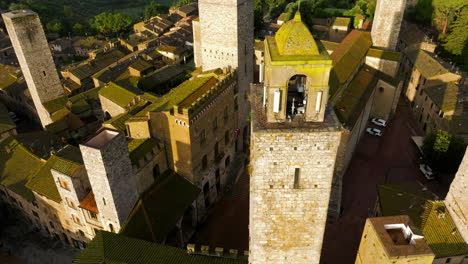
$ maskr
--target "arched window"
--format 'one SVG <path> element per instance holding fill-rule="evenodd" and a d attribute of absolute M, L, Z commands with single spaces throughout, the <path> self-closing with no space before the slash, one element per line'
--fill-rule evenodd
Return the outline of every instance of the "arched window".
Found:
<path fill-rule="evenodd" d="M 289 80 L 288 85 L 286 112 L 287 117 L 291 119 L 298 114 L 304 114 L 305 112 L 306 103 L 305 96 L 306 76 L 302 75 L 295 75 Z"/>
<path fill-rule="evenodd" d="M 109 230 L 112 232 L 114 232 L 114 228 L 112 224 L 110 222 L 109 226 Z"/>

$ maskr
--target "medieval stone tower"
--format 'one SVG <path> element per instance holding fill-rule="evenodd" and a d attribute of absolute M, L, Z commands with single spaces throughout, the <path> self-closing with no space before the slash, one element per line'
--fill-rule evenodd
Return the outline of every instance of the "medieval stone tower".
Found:
<path fill-rule="evenodd" d="M 467 149 L 464 156 L 463 160 L 459 167 L 458 171 L 452 183 L 451 184 L 450 189 L 446 197 L 445 203 L 454 221 L 464 240 L 468 242 L 468 149 Z"/>
<path fill-rule="evenodd" d="M 372 35 L 373 45 L 376 47 L 382 48 L 390 50 L 395 50 L 398 40 L 401 24 L 406 6 L 406 0 L 378 0 L 377 2 L 372 28 Z"/>
<path fill-rule="evenodd" d="M 253 62 L 254 27 L 253 0 L 198 0 L 199 14 L 199 22 L 195 20 L 193 24 L 194 34 L 194 54 L 196 66 L 201 67 L 205 71 L 218 68 L 226 68 L 237 69 L 239 92 L 235 100 L 239 107 L 239 118 L 238 127 L 241 131 L 241 139 L 248 131 L 247 127 L 249 123 L 246 121 L 250 111 L 250 105 L 247 99 L 250 85 L 253 81 Z"/>
<path fill-rule="evenodd" d="M 54 62 L 40 21 L 38 16 L 35 12 L 28 10 L 22 10 L 2 14 L 5 24 L 26 81 L 40 120 L 44 128 L 49 124 L 53 122 L 49 113 L 43 105 L 45 103 L 61 97 L 65 95 Z"/>
<path fill-rule="evenodd" d="M 267 37 L 265 41 L 265 70 L 264 85 L 257 85 L 252 88 L 252 100 L 253 116 L 252 120 L 251 159 L 252 170 L 250 184 L 250 252 L 249 263 L 254 264 L 315 264 L 319 263 L 335 164 L 338 146 L 341 138 L 341 128 L 331 108 L 327 105 L 329 77 L 332 62 L 326 51 L 319 49 L 313 37 L 297 13 L 294 19 L 283 25 L 274 37 Z"/>
<path fill-rule="evenodd" d="M 101 222 L 105 225 L 104 229 L 113 232 L 118 232 L 130 214 L 138 199 L 137 189 L 128 152 L 127 142 L 124 134 L 113 130 L 105 129 L 81 145 L 80 146 L 84 162 L 88 175 L 89 181 L 93 191 Z"/>

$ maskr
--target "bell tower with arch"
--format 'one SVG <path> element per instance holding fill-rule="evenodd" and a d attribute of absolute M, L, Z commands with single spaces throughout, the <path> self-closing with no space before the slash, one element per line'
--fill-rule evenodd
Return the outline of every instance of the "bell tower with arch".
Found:
<path fill-rule="evenodd" d="M 283 25 L 274 37 L 267 37 L 264 43 L 265 49 L 264 84 L 252 85 L 252 123 L 250 197 L 250 221 L 249 225 L 250 241 L 249 263 L 254 264 L 319 264 L 336 159 L 341 137 L 341 127 L 332 109 L 328 104 L 329 78 L 332 62 L 326 50 L 317 44 L 298 12 L 294 18 Z"/>

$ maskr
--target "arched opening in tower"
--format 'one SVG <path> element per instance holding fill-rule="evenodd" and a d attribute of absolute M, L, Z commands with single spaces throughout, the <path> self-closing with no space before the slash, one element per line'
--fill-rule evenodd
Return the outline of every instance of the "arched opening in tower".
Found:
<path fill-rule="evenodd" d="M 287 103 L 286 108 L 286 112 L 288 119 L 293 119 L 296 115 L 305 113 L 306 102 L 305 98 L 305 94 L 306 76 L 304 75 L 295 75 L 289 80 L 288 84 Z"/>

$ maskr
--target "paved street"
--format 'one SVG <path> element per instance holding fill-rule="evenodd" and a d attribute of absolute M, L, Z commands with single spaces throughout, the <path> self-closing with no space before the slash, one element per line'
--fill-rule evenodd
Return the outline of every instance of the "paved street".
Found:
<path fill-rule="evenodd" d="M 211 211 L 208 218 L 198 229 L 190 243 L 195 243 L 198 247 L 201 245 L 208 245 L 213 249 L 220 246 L 226 250 L 231 249 L 238 249 L 240 255 L 244 250 L 248 250 L 248 242 L 249 236 L 248 232 L 249 212 L 249 177 L 247 172 L 243 172 L 238 181 L 233 187 L 231 191 L 224 195 Z"/>
<path fill-rule="evenodd" d="M 435 182 L 427 182 L 418 170 L 420 154 L 411 140 L 411 136 L 422 134 L 411 115 L 409 105 L 401 98 L 395 116 L 383 131 L 384 135 L 380 138 L 365 134 L 359 144 L 344 178 L 342 203 L 343 211 L 342 217 L 334 224 L 327 227 L 322 254 L 322 264 L 341 264 L 354 263 L 366 218 L 373 212 L 377 197 L 377 185 L 387 183 L 406 181 L 419 181 L 443 199 L 447 190 Z"/>

